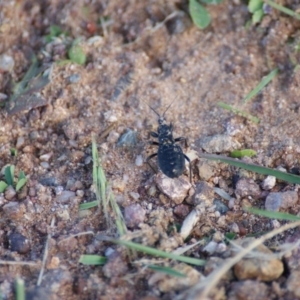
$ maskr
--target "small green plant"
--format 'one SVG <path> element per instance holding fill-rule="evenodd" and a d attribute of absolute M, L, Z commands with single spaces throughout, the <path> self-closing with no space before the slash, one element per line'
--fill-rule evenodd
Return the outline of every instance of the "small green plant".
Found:
<path fill-rule="evenodd" d="M 48 35 L 45 36 L 46 42 L 48 43 L 52 41 L 53 39 L 54 38 L 60 36 L 62 34 L 67 34 L 65 33 L 64 33 L 60 27 L 56 25 L 51 25 L 50 27 L 50 31 Z"/>
<path fill-rule="evenodd" d="M 255 24 L 260 23 L 264 15 L 263 6 L 264 2 L 261 0 L 250 0 L 248 5 L 248 9 L 251 14 L 252 12 L 252 24 Z"/>
<path fill-rule="evenodd" d="M 73 62 L 82 65 L 84 65 L 86 61 L 86 55 L 83 50 L 81 46 L 79 44 L 79 39 L 75 39 L 77 40 L 74 40 L 71 47 L 68 52 L 69 59 Z"/>
<path fill-rule="evenodd" d="M 211 22 L 211 18 L 209 13 L 206 9 L 204 5 L 207 4 L 218 4 L 222 2 L 222 0 L 198 0 L 200 1 L 194 0 L 189 0 L 189 12 L 191 17 L 194 24 L 201 29 L 205 29 L 210 23 Z"/>
<path fill-rule="evenodd" d="M 14 175 L 15 171 L 15 167 L 14 165 L 10 165 L 6 167 L 4 173 L 5 181 L 0 181 L 0 193 L 3 193 L 9 185 L 10 186 L 15 186 L 16 191 L 18 191 L 26 184 L 27 180 L 27 179 L 24 172 L 22 171 L 20 171 L 16 184 L 15 183 L 15 179 Z"/>

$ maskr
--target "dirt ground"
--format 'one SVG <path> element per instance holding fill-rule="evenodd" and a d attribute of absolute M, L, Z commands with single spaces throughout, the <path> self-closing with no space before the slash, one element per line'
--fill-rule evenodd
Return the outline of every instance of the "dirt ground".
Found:
<path fill-rule="evenodd" d="M 298 187 L 277 181 L 269 190 L 262 186 L 265 177 L 218 163 L 209 163 L 199 157 L 206 144 L 208 152 L 225 155 L 235 149 L 254 149 L 258 154 L 249 160 L 262 166 L 295 170 L 299 169 L 300 137 L 299 109 L 300 88 L 299 59 L 300 21 L 271 9 L 258 26 L 245 26 L 251 18 L 245 1 L 225 1 L 221 4 L 206 6 L 213 20 L 207 29 L 201 30 L 193 25 L 186 11 L 187 3 L 178 1 L 84 1 L 78 0 L 12 1 L 0 1 L 0 99 L 3 104 L 11 97 L 13 83 L 21 80 L 31 64 L 31 55 L 35 54 L 41 66 L 51 71 L 50 83 L 35 92 L 38 104 L 10 115 L 4 107 L 0 110 L 0 163 L 2 181 L 5 165 L 15 164 L 17 174 L 23 169 L 28 179 L 27 185 L 17 193 L 11 188 L 0 195 L 0 290 L 2 299 L 15 299 L 14 282 L 17 277 L 24 279 L 28 299 L 176 299 L 230 256 L 230 247 L 224 240 L 224 234 L 234 232 L 238 237 L 255 236 L 279 227 L 286 222 L 257 217 L 242 210 L 243 205 L 265 208 L 266 200 L 270 192 L 292 192 L 292 204 L 283 206 L 279 210 L 297 215 L 299 211 Z M 139 216 L 127 217 L 129 234 L 135 235 L 134 241 L 169 252 L 202 239 L 202 242 L 184 255 L 208 260 L 206 267 L 192 267 L 173 262 L 171 266 L 195 275 L 196 281 L 189 275 L 190 282 L 178 283 L 175 279 L 144 268 L 142 260 L 150 257 L 137 254 L 136 261 L 130 261 L 123 247 L 97 239 L 98 235 L 117 237 L 115 226 L 108 228 L 102 213 L 95 208 L 79 213 L 79 204 L 95 200 L 92 175 L 91 133 L 96 135 L 99 153 L 106 175 L 116 199 L 126 217 L 132 208 L 137 208 Z M 185 152 L 199 154 L 192 162 L 193 181 L 196 188 L 177 201 L 163 193 L 164 188 L 158 185 L 164 180 L 147 165 L 146 158 L 157 150 L 149 144 L 149 131 L 157 129 L 157 115 L 147 106 L 150 105 L 161 115 L 170 104 L 165 116 L 174 126 L 174 137 L 185 136 L 188 140 L 188 148 L 181 146 Z M 271 266 L 270 277 L 240 274 L 247 266 L 238 266 L 218 284 L 218 292 L 211 293 L 210 299 L 300 299 L 299 246 Z M 203 186 L 211 190 L 217 186 L 231 196 L 233 203 L 213 193 L 207 201 L 203 214 L 185 241 L 177 233 L 175 225 L 180 227 L 188 214 L 199 204 L 196 200 Z M 88 57 L 84 66 L 73 63 L 59 64 L 66 57 L 71 41 L 81 37 L 80 45 Z M 279 68 L 279 74 L 260 94 L 243 106 L 242 99 L 274 68 Z M 276 250 L 281 244 L 298 240 L 299 230 L 294 229 L 277 236 L 267 243 L 265 251 Z M 259 118 L 261 123 L 256 124 L 221 108 L 216 104 L 220 101 L 238 107 Z M 97 254 L 109 257 L 106 266 L 84 266 L 78 262 L 81 254 Z M 45 41 L 51 25 L 57 25 L 67 34 Z M 297 12 L 300 8 L 297 0 L 282 0 L 281 4 Z M 207 145 L 212 137 L 227 141 L 217 150 Z M 43 278 L 39 277 L 45 251 L 47 255 Z M 214 242 L 219 248 L 204 248 Z M 12 157 L 11 148 L 17 149 L 17 155 Z M 188 171 L 181 177 L 188 182 Z M 124 138 L 125 132 L 134 139 Z"/>

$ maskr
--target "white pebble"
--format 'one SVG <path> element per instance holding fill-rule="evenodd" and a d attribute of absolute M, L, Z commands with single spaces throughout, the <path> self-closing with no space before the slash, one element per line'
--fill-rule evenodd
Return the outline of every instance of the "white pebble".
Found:
<path fill-rule="evenodd" d="M 142 155 L 137 155 L 135 162 L 136 166 L 142 166 L 143 164 L 143 159 Z"/>

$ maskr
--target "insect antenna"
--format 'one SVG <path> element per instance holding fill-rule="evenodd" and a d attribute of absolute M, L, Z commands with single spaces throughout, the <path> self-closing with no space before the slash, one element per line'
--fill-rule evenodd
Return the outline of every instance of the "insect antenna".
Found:
<path fill-rule="evenodd" d="M 160 114 L 153 108 L 148 104 L 147 104 L 152 111 L 160 118 Z"/>
<path fill-rule="evenodd" d="M 172 104 L 174 102 L 171 102 L 168 106 L 164 112 L 162 116 L 163 119 L 165 115 L 165 114 L 168 110 Z"/>

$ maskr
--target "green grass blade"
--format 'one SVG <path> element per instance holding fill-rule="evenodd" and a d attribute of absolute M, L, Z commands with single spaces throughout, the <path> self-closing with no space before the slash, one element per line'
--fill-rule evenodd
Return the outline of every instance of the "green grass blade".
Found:
<path fill-rule="evenodd" d="M 247 95 L 245 97 L 243 100 L 243 104 L 247 103 L 250 99 L 258 94 L 273 78 L 277 75 L 279 70 L 277 68 L 272 71 L 266 76 L 264 76 L 258 85 Z"/>
<path fill-rule="evenodd" d="M 2 181 L 0 181 L 0 193 L 3 193 L 7 187 L 8 185 L 6 182 Z"/>
<path fill-rule="evenodd" d="M 107 258 L 102 256 L 96 255 L 81 255 L 79 261 L 79 263 L 86 265 L 103 265 L 107 262 Z"/>
<path fill-rule="evenodd" d="M 260 166 L 258 165 L 247 163 L 234 159 L 228 157 L 210 154 L 206 154 L 202 153 L 200 157 L 212 160 L 220 161 L 231 165 L 264 175 L 270 175 L 274 176 L 279 179 L 293 184 L 300 184 L 300 176 L 299 176 L 292 174 L 283 172 L 269 168 Z"/>
<path fill-rule="evenodd" d="M 286 213 L 269 211 L 263 210 L 262 209 L 246 207 L 244 210 L 253 214 L 254 214 L 269 218 L 274 219 L 289 221 L 299 221 L 300 219 L 300 217 Z"/>
<path fill-rule="evenodd" d="M 178 271 L 170 267 L 167 267 L 155 265 L 149 265 L 148 268 L 157 272 L 166 273 L 164 274 L 170 275 L 176 277 L 185 278 L 186 276 L 185 274 Z"/>
<path fill-rule="evenodd" d="M 25 300 L 25 287 L 24 280 L 20 278 L 17 278 L 15 282 L 15 288 L 16 296 L 16 300 Z"/>
<path fill-rule="evenodd" d="M 95 207 L 97 207 L 99 204 L 98 200 L 94 200 L 96 201 L 86 202 L 88 203 L 83 203 L 79 205 L 79 210 L 85 210 Z"/>
<path fill-rule="evenodd" d="M 129 248 L 151 255 L 165 258 L 172 259 L 195 265 L 201 266 L 205 264 L 205 261 L 200 259 L 193 258 L 185 256 L 178 255 L 176 254 L 170 253 L 150 247 L 139 244 L 132 242 L 123 240 L 107 239 L 110 241 L 117 244 L 123 245 Z"/>
<path fill-rule="evenodd" d="M 280 11 L 297 19 L 300 20 L 300 15 L 295 12 L 294 11 L 289 9 L 270 0 L 264 0 L 264 2 L 268 4 L 270 6 Z"/>
<path fill-rule="evenodd" d="M 253 116 L 246 112 L 235 108 L 230 105 L 227 104 L 223 102 L 218 102 L 217 105 L 220 106 L 220 107 L 233 112 L 234 113 L 238 115 L 240 115 L 246 118 L 247 119 L 251 120 L 253 122 L 258 124 L 260 122 L 259 118 Z"/>

